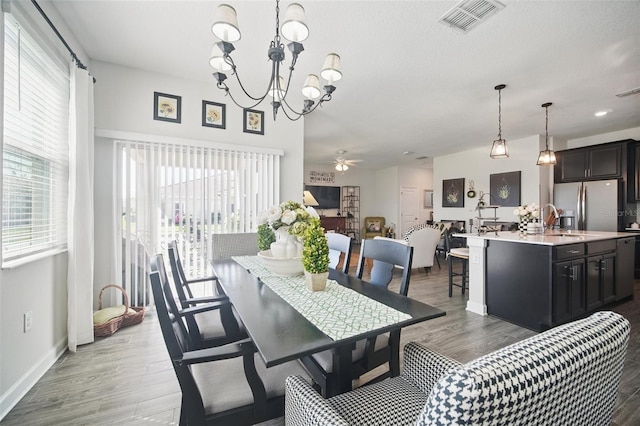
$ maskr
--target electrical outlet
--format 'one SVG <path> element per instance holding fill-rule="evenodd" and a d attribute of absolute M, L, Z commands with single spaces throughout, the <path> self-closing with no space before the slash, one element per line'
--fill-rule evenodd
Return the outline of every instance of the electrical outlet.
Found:
<path fill-rule="evenodd" d="M 24 313 L 23 317 L 24 331 L 25 333 L 29 331 L 31 329 L 32 325 L 33 318 L 33 312 L 31 311 L 27 311 L 29 312 Z"/>
<path fill-rule="evenodd" d="M 475 264 L 479 264 L 479 256 L 477 255 L 473 255 L 472 258 L 472 263 Z"/>

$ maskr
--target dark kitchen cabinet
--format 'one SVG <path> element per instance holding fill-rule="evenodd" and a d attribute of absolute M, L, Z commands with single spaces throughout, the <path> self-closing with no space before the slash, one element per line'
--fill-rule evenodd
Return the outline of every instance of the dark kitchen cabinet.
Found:
<path fill-rule="evenodd" d="M 638 258 L 640 251 L 637 246 L 640 245 L 640 235 L 623 238 L 617 240 L 616 261 L 616 300 L 620 300 L 634 296 L 634 269 L 637 273 L 639 262 Z M 633 269 L 627 267 L 634 262 L 635 258 L 635 268 Z"/>
<path fill-rule="evenodd" d="M 588 311 L 592 311 L 605 304 L 615 301 L 616 297 L 615 286 L 615 280 L 616 276 L 615 271 L 615 253 L 610 253 L 605 255 L 591 257 L 587 258 L 586 267 L 587 272 L 586 283 L 586 307 Z"/>
<path fill-rule="evenodd" d="M 558 324 L 566 322 L 586 312 L 585 280 L 584 273 L 585 260 L 582 258 L 570 261 L 554 263 L 553 268 L 553 323 Z"/>
<path fill-rule="evenodd" d="M 556 151 L 557 164 L 554 168 L 554 181 L 557 183 L 589 180 L 610 179 L 623 177 L 623 170 L 626 174 L 626 168 L 622 168 L 623 158 L 623 144 L 615 143 L 561 151 Z"/>

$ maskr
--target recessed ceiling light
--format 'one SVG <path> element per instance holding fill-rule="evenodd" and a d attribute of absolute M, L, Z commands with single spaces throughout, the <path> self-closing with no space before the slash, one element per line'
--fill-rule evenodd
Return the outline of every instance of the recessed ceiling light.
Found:
<path fill-rule="evenodd" d="M 601 117 L 607 115 L 612 110 L 601 110 L 603 111 L 599 111 L 594 114 L 597 117 Z"/>
<path fill-rule="evenodd" d="M 414 153 L 411 151 L 405 151 L 401 154 L 406 155 L 410 155 Z"/>

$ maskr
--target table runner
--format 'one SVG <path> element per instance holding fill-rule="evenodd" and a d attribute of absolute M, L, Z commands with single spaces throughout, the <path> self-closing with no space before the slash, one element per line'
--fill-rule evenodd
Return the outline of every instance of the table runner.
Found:
<path fill-rule="evenodd" d="M 258 256 L 233 256 L 232 259 L 248 270 L 325 334 L 334 340 L 339 340 L 400 322 L 412 318 L 408 314 L 398 311 L 341 285 L 334 280 L 328 280 L 326 290 L 314 292 L 307 289 L 304 275 L 285 277 L 275 275 L 265 268 Z"/>

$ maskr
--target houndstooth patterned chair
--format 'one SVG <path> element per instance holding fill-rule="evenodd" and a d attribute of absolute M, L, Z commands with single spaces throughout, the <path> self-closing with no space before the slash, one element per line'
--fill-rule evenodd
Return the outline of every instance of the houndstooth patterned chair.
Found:
<path fill-rule="evenodd" d="M 614 312 L 598 312 L 587 318 L 557 327 L 464 364 L 442 356 L 414 342 L 407 344 L 404 350 L 404 371 L 400 376 L 367 386 L 327 399 L 323 398 L 301 378 L 294 376 L 287 377 L 285 407 L 286 425 L 291 426 L 338 425 L 495 425 L 608 425 L 611 420 L 629 337 L 629 321 Z"/>

